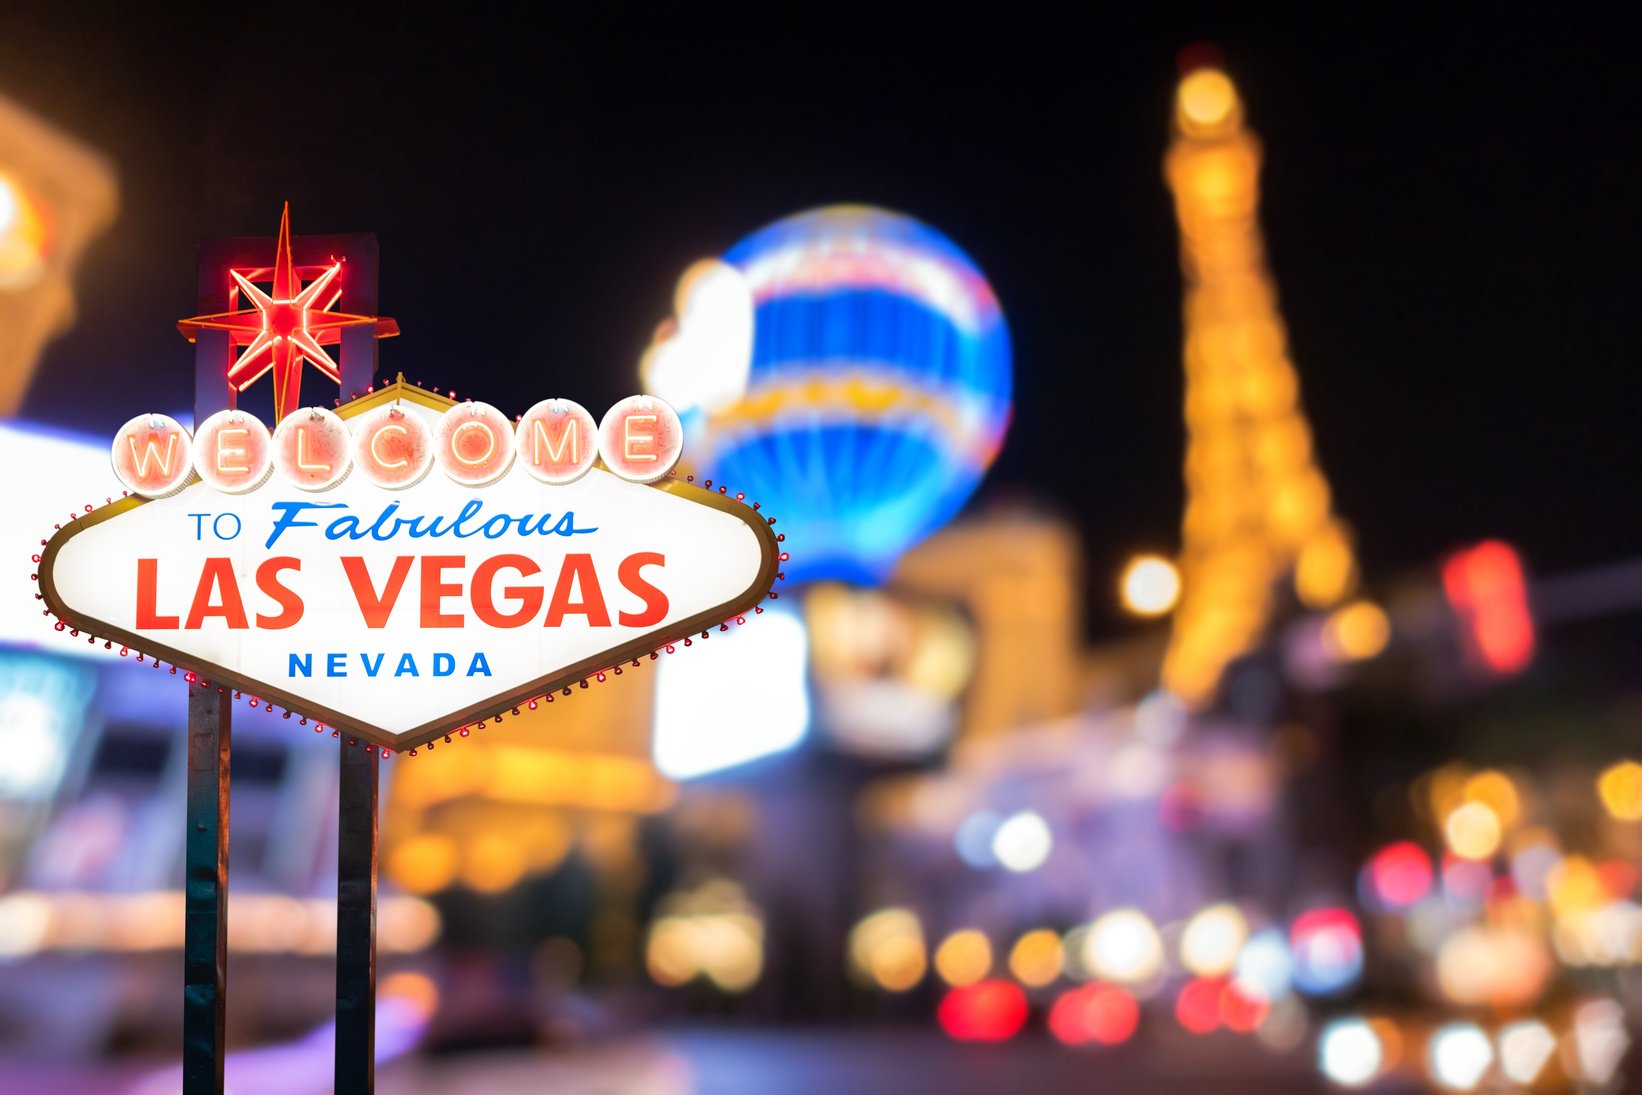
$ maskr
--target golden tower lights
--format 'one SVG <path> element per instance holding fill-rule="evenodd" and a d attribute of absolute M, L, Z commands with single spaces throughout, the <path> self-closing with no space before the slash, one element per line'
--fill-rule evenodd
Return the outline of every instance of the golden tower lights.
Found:
<path fill-rule="evenodd" d="M 74 319 L 74 297 L 70 279 L 86 245 L 113 221 L 117 208 L 117 187 L 112 169 L 104 159 L 0 95 L 0 416 L 15 415 L 45 343 L 68 327 Z"/>
<path fill-rule="evenodd" d="M 1299 403 L 1298 385 L 1258 223 L 1260 144 L 1244 124 L 1243 105 L 1227 74 L 1212 66 L 1187 73 L 1178 86 L 1165 169 L 1180 225 L 1186 294 L 1184 303 L 1187 448 L 1185 471 L 1187 494 L 1180 561 L 1182 591 L 1163 665 L 1163 685 L 1193 708 L 1211 701 L 1225 665 L 1258 644 L 1276 604 L 1277 583 L 1291 576 L 1301 603 L 1321 609 L 1341 601 L 1355 585 L 1356 567 L 1348 532 L 1331 510 L 1329 487 L 1314 458 L 1310 431 Z"/>

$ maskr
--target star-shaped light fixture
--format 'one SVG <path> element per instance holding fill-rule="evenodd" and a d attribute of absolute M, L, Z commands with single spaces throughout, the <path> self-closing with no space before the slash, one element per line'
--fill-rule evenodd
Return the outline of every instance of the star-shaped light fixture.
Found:
<path fill-rule="evenodd" d="M 239 270 L 228 271 L 236 287 L 252 303 L 250 308 L 184 319 L 177 327 L 192 342 L 203 328 L 229 331 L 231 345 L 245 347 L 228 370 L 228 380 L 240 393 L 271 369 L 274 374 L 275 421 L 300 404 L 300 386 L 303 361 L 309 362 L 334 381 L 341 383 L 340 368 L 323 347 L 340 341 L 342 328 L 372 324 L 377 339 L 399 334 L 393 319 L 331 311 L 343 293 L 333 286 L 342 270 L 342 262 L 334 262 L 303 286 L 303 275 L 293 260 L 289 223 L 289 203 L 284 205 L 271 278 L 271 292 L 264 292 Z"/>

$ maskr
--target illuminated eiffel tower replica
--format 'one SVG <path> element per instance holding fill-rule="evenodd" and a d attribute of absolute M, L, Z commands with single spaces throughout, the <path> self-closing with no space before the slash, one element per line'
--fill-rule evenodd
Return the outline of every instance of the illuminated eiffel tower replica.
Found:
<path fill-rule="evenodd" d="M 1356 582 L 1356 563 L 1348 531 L 1333 511 L 1328 483 L 1317 463 L 1258 222 L 1260 143 L 1244 124 L 1243 105 L 1232 81 L 1217 67 L 1192 70 L 1179 82 L 1165 167 L 1181 230 L 1185 299 L 1184 305 L 1187 449 L 1185 467 L 1186 499 L 1180 560 L 1182 590 L 1162 668 L 1162 685 L 1193 710 L 1211 705 L 1226 665 L 1259 645 L 1290 581 L 1301 604 L 1311 609 L 1328 609 L 1350 597 Z"/>

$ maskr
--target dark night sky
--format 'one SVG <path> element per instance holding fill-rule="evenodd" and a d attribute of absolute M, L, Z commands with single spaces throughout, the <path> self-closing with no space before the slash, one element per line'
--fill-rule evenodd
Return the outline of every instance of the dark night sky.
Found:
<path fill-rule="evenodd" d="M 80 325 L 50 350 L 25 408 L 32 417 L 108 431 L 136 409 L 186 407 L 192 358 L 171 323 L 193 309 L 193 242 L 212 235 L 271 234 L 287 198 L 297 233 L 374 230 L 382 242 L 383 305 L 406 333 L 383 348 L 383 364 L 515 410 L 557 393 L 599 408 L 637 387 L 635 365 L 683 267 L 774 218 L 821 203 L 864 200 L 915 214 L 953 236 L 988 273 L 1010 318 L 1016 347 L 1017 421 L 983 495 L 1035 497 L 1076 518 L 1087 535 L 1095 631 L 1111 627 L 1110 577 L 1133 548 L 1175 548 L 1181 500 L 1180 282 L 1171 207 L 1159 171 L 1178 50 L 1199 38 L 1217 41 L 1267 147 L 1263 216 L 1308 409 L 1340 510 L 1357 526 L 1369 573 L 1383 577 L 1485 534 L 1513 539 L 1542 573 L 1638 554 L 1642 525 L 1634 485 L 1642 272 L 1642 92 L 1635 27 L 1540 6 L 1533 17 L 1406 25 L 1277 20 L 1219 8 L 1062 24 L 1014 3 L 923 16 L 871 8 L 765 5 L 740 16 L 659 16 L 636 7 L 534 9 L 540 26 L 399 7 L 337 23 L 334 9 L 252 4 L 98 17 L 65 4 L 0 11 L 0 90 L 110 153 L 122 177 L 122 216 L 82 265 Z"/>

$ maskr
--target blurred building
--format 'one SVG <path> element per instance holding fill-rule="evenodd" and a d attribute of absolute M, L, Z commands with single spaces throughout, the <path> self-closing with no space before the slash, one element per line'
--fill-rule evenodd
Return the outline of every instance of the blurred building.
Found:
<path fill-rule="evenodd" d="M 85 247 L 112 223 L 117 209 L 117 188 L 112 167 L 102 156 L 0 95 L 0 334 L 0 417 L 15 415 L 45 343 L 72 324 L 75 312 L 72 278 Z"/>

